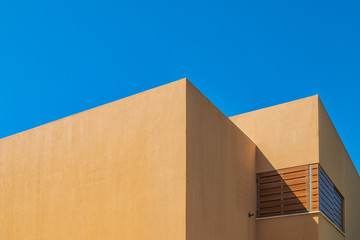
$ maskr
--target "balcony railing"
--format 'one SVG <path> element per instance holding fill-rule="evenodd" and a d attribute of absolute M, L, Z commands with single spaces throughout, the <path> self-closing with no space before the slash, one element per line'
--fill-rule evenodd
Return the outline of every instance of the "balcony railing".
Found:
<path fill-rule="evenodd" d="M 306 165 L 260 173 L 257 174 L 257 217 L 265 217 L 308 212 L 317 211 L 319 207 L 318 200 L 318 164 L 313 164 L 311 165 Z"/>
<path fill-rule="evenodd" d="M 259 218 L 309 212 L 320 211 L 330 219 L 339 229 L 343 230 L 343 198 L 330 179 L 321 168 L 319 164 L 306 165 L 271 171 L 259 173 L 257 175 L 257 217 Z"/>

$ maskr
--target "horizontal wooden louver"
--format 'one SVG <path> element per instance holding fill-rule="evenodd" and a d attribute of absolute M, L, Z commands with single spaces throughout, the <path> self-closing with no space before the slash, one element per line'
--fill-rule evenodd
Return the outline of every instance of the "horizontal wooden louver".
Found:
<path fill-rule="evenodd" d="M 257 217 L 265 217 L 298 213 L 302 213 L 312 211 L 316 211 L 319 209 L 318 172 L 318 164 L 311 165 L 307 165 L 272 171 L 260 173 L 257 174 Z"/>

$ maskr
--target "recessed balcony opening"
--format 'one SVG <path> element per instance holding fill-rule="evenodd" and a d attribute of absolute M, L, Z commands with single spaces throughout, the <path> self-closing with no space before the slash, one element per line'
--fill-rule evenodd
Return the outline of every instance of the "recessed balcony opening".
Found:
<path fill-rule="evenodd" d="M 294 214 L 317 212 L 319 211 L 323 214 L 338 228 L 343 232 L 343 197 L 329 178 L 322 169 L 319 164 L 306 165 L 271 171 L 259 173 L 257 175 L 257 218 L 280 216 Z"/>

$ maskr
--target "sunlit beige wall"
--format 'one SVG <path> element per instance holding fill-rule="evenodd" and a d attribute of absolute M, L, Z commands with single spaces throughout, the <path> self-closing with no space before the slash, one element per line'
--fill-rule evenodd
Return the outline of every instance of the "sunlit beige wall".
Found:
<path fill-rule="evenodd" d="M 84 112 L 0 140 L 0 240 L 90 240 L 94 239 L 103 240 L 152 240 L 185 240 L 186 207 L 186 81 L 182 80 L 151 90 Z"/>
<path fill-rule="evenodd" d="M 242 239 L 255 240 L 255 216 L 249 218 L 248 213 L 255 213 L 256 203 L 255 160 L 255 145 L 219 110 L 192 85 L 188 82 L 187 89 L 187 186 L 186 196 L 187 202 L 187 225 L 186 232 L 187 240 L 237 240 Z"/>
<path fill-rule="evenodd" d="M 318 95 L 282 104 L 235 116 L 230 118 L 258 147 L 256 159 L 256 171 L 261 172 L 313 163 L 318 163 L 319 159 L 318 128 L 318 122 L 317 118 L 318 108 Z"/>
<path fill-rule="evenodd" d="M 360 239 L 360 177 L 335 128 L 321 101 L 319 99 L 319 131 L 320 153 L 320 164 L 343 196 L 345 201 L 344 208 L 344 218 L 346 239 L 354 240 L 356 239 Z M 341 239 L 333 237 L 337 234 L 331 234 L 332 231 L 328 231 L 328 224 L 325 220 L 320 222 L 320 228 L 325 230 L 319 232 L 324 236 L 322 239 Z"/>
<path fill-rule="evenodd" d="M 256 172 L 260 172 L 319 162 L 345 197 L 345 232 L 349 240 L 360 239 L 360 232 L 356 224 L 360 222 L 360 189 L 359 176 L 318 97 L 315 96 L 228 118 L 207 99 L 188 80 L 184 79 L 163 86 L 5 138 L 0 140 L 0 240 L 37 240 L 41 239 L 62 240 L 104 239 L 143 240 L 179 240 L 224 240 L 240 239 L 253 240 L 313 240 L 317 239 L 326 240 L 340 239 L 344 236 L 319 214 L 281 217 L 258 220 L 247 215 L 256 211 Z"/>
<path fill-rule="evenodd" d="M 318 96 L 318 95 L 236 116 L 229 118 L 258 146 L 256 160 L 256 171 L 260 172 L 319 162 L 336 186 L 345 197 L 345 229 L 346 239 L 360 239 L 359 223 L 360 219 L 360 184 L 359 176 L 334 126 Z M 257 229 L 258 239 L 271 239 L 265 236 L 275 236 L 274 239 L 302 239 L 300 235 L 289 226 L 280 236 L 276 234 L 286 221 L 279 218 L 272 218 L 257 221 Z M 318 233 L 319 239 L 344 239 L 344 235 L 333 226 L 326 218 L 319 214 L 317 224 L 319 224 Z M 292 222 L 293 226 L 301 226 L 303 220 L 298 216 L 294 216 Z"/>
<path fill-rule="evenodd" d="M 306 98 L 235 116 L 230 118 L 257 146 L 256 157 L 256 172 L 262 172 L 291 167 L 318 162 L 318 123 L 317 119 L 318 105 L 318 95 Z M 304 215 L 300 216 L 293 216 L 279 217 L 257 220 L 256 225 L 257 240 L 316 240 L 318 236 L 318 219 L 317 215 Z"/>

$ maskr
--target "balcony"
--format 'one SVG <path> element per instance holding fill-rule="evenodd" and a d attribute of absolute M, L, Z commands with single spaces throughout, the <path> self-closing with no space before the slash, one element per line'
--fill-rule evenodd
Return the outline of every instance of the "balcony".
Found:
<path fill-rule="evenodd" d="M 257 175 L 257 218 L 269 217 L 303 213 L 320 212 L 326 216 L 336 227 L 343 231 L 343 206 L 344 200 L 341 194 L 319 164 L 312 164 L 259 173 Z"/>

